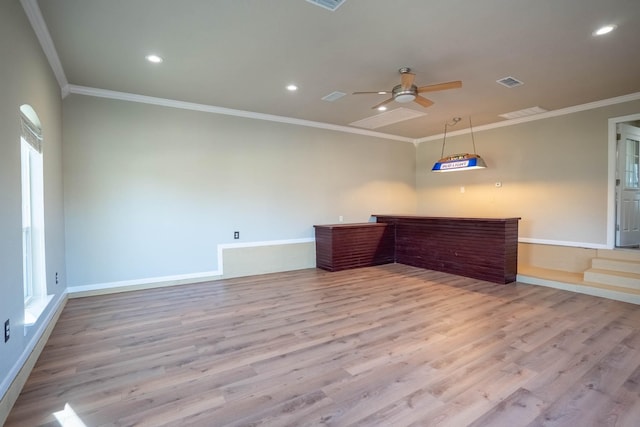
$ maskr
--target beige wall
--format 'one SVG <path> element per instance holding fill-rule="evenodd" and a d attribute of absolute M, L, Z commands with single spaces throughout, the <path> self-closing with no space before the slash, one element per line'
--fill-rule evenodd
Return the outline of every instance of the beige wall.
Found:
<path fill-rule="evenodd" d="M 342 215 L 344 222 L 364 222 L 375 212 L 415 214 L 415 146 L 409 143 L 286 124 L 71 94 L 64 101 L 64 162 L 66 245 L 68 277 L 70 287 L 218 271 L 217 248 L 219 244 L 262 242 L 313 238 L 313 224 L 336 223 Z M 233 231 L 240 231 L 240 240 L 233 240 Z M 233 267 L 235 271 L 252 271 Z"/>
<path fill-rule="evenodd" d="M 65 151 L 66 233 L 70 287 L 214 271 L 219 270 L 215 253 L 219 244 L 307 238 L 313 237 L 313 224 L 337 222 L 340 215 L 347 222 L 367 221 L 372 213 L 413 213 L 438 216 L 521 217 L 519 238 L 524 242 L 569 246 L 601 247 L 606 244 L 608 181 L 608 119 L 640 112 L 639 100 L 475 133 L 477 149 L 489 164 L 487 170 L 444 174 L 429 172 L 434 161 L 440 157 L 441 140 L 421 143 L 416 150 L 411 144 L 298 126 L 74 95 L 65 99 Z M 472 150 L 470 134 L 448 138 L 444 154 Z M 232 240 L 232 232 L 241 231 L 241 241 Z M 244 255 L 237 271 L 252 271 L 243 267 Z"/>
<path fill-rule="evenodd" d="M 580 246 L 595 247 L 606 245 L 608 194 L 608 119 L 640 112 L 640 101 L 634 101 L 516 125 L 474 132 L 477 151 L 486 161 L 488 169 L 455 173 L 431 173 L 430 168 L 441 155 L 442 141 L 422 142 L 417 149 L 416 176 L 418 199 L 418 213 L 423 215 L 507 217 L 520 217 L 519 238 Z M 444 155 L 473 151 L 470 134 L 447 138 Z M 495 182 L 501 182 L 502 186 L 496 187 Z M 456 126 L 464 126 L 464 120 Z"/>

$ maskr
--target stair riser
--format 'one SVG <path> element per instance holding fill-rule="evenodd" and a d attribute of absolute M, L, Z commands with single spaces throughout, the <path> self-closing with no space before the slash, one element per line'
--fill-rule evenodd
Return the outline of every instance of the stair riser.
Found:
<path fill-rule="evenodd" d="M 625 261 L 611 260 L 613 259 L 594 258 L 596 259 L 592 259 L 592 267 L 594 268 L 606 270 L 619 271 L 631 273 L 640 274 L 640 263 L 636 263 Z"/>
<path fill-rule="evenodd" d="M 630 278 L 586 271 L 584 274 L 584 281 L 589 282 L 596 283 L 633 289 L 640 290 L 640 279 Z"/>
<path fill-rule="evenodd" d="M 640 263 L 640 250 L 599 250 L 597 252 L 597 257 L 601 258 L 622 260 L 625 261 L 637 262 Z"/>

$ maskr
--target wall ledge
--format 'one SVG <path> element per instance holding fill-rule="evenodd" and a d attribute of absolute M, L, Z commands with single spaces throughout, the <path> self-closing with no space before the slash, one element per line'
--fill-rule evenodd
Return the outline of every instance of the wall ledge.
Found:
<path fill-rule="evenodd" d="M 171 286 L 199 283 L 216 280 L 221 280 L 224 276 L 224 251 L 228 249 L 236 249 L 288 245 L 304 243 L 311 243 L 315 242 L 315 238 L 302 238 L 298 239 L 290 239 L 266 241 L 246 242 L 218 244 L 217 249 L 218 270 L 186 274 L 178 275 L 145 278 L 83 285 L 71 286 L 67 288 L 70 298 L 74 298 L 105 294 L 139 290 Z"/>

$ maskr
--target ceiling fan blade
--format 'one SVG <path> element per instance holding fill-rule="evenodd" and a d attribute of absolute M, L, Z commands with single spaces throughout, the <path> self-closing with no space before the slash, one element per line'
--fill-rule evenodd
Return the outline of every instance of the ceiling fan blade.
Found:
<path fill-rule="evenodd" d="M 410 72 L 406 72 L 401 74 L 401 86 L 403 90 L 405 90 L 410 89 L 413 84 L 415 78 L 415 74 Z"/>
<path fill-rule="evenodd" d="M 363 94 L 378 94 L 383 95 L 391 93 L 388 91 L 361 91 L 359 92 L 355 92 L 351 93 L 354 95 Z"/>
<path fill-rule="evenodd" d="M 415 100 L 413 101 L 426 108 L 434 104 L 434 102 L 428 99 L 421 96 L 416 96 Z"/>
<path fill-rule="evenodd" d="M 430 92 L 444 90 L 453 89 L 462 87 L 462 81 L 452 81 L 450 82 L 442 83 L 424 86 L 418 88 L 416 92 L 421 93 Z"/>
<path fill-rule="evenodd" d="M 390 98 L 372 107 L 372 109 L 376 109 L 393 101 L 393 98 Z"/>

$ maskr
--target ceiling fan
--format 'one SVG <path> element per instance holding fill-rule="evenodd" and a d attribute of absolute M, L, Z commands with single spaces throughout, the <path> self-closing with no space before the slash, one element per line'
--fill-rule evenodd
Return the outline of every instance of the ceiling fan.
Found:
<path fill-rule="evenodd" d="M 392 91 L 375 91 L 353 92 L 354 95 L 363 94 L 391 94 L 392 97 L 372 107 L 372 109 L 378 109 L 393 101 L 401 103 L 405 103 L 413 101 L 426 108 L 434 104 L 434 102 L 418 94 L 429 92 L 458 88 L 462 87 L 462 81 L 454 81 L 418 87 L 414 84 L 415 75 L 409 67 L 403 67 L 398 70 L 401 75 L 401 83 L 393 87 Z"/>

